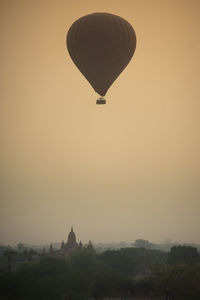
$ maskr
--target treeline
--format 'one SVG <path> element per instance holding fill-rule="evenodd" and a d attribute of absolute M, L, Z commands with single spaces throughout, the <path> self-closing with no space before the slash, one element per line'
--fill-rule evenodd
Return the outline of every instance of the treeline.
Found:
<path fill-rule="evenodd" d="M 145 297 L 151 299 L 182 299 L 195 300 L 200 299 L 200 258 L 197 249 L 193 247 L 181 246 L 173 246 L 169 253 L 156 250 L 141 248 L 126 248 L 115 251 L 106 251 L 101 254 L 97 254 L 94 249 L 86 248 L 78 251 L 71 255 L 70 260 L 52 258 L 47 255 L 41 256 L 38 262 L 30 261 L 25 262 L 15 271 L 0 272 L 0 299 L 13 300 L 74 300 L 83 300 L 90 299 L 101 300 L 105 298 L 131 299 L 139 299 Z"/>
<path fill-rule="evenodd" d="M 154 243 L 147 240 L 141 239 L 137 239 L 133 242 L 125 242 L 113 243 L 115 242 L 107 243 L 101 243 L 95 244 L 95 248 L 97 249 L 98 253 L 101 253 L 107 250 L 116 250 L 124 248 L 134 247 L 135 248 L 139 248 L 143 247 L 147 249 L 155 249 L 157 250 L 169 252 L 172 247 L 181 245 L 181 246 L 185 245 L 186 246 L 191 246 L 197 248 L 199 252 L 200 250 L 200 246 L 199 244 L 191 243 L 186 243 L 182 244 L 175 242 L 169 241 L 171 240 L 166 240 L 162 243 Z"/>

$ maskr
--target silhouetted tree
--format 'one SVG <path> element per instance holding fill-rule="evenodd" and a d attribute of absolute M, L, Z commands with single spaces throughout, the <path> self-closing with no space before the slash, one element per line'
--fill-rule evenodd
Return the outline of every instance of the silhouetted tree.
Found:
<path fill-rule="evenodd" d="M 9 245 L 7 248 L 3 253 L 3 254 L 7 259 L 8 267 L 8 271 L 11 271 L 12 269 L 12 262 L 13 258 L 16 253 Z"/>
<path fill-rule="evenodd" d="M 24 252 L 26 249 L 26 247 L 22 244 L 24 243 L 18 243 L 17 246 L 18 251 L 20 252 Z"/>
<path fill-rule="evenodd" d="M 148 249 L 152 248 L 152 245 L 154 245 L 147 240 L 141 239 L 137 239 L 136 241 L 135 239 L 134 246 L 134 247 L 139 248 L 144 248 Z"/>
<path fill-rule="evenodd" d="M 108 297 L 124 299 L 134 297 L 140 298 L 151 297 L 151 299 L 160 299 L 187 300 L 200 300 L 200 264 L 177 264 L 167 265 L 167 253 L 156 250 L 141 248 L 126 248 L 115 251 L 107 251 L 101 254 L 97 255 L 94 250 L 90 247 L 74 252 L 68 260 L 46 256 L 41 256 L 40 260 L 36 263 L 27 262 L 21 265 L 12 272 L 2 272 L 0 275 L 0 299 L 13 300 L 59 300 L 86 300 L 90 299 L 101 300 Z M 18 252 L 19 260 L 24 254 Z"/>
<path fill-rule="evenodd" d="M 196 248 L 191 246 L 183 246 L 179 245 L 181 246 L 174 246 L 170 249 L 169 256 L 169 264 L 173 265 L 176 264 L 183 264 L 192 265 L 197 263 L 200 261 L 199 258 L 199 254 Z"/>
<path fill-rule="evenodd" d="M 156 268 L 153 274 L 154 278 L 154 286 L 156 291 L 161 295 L 165 296 L 165 300 L 172 299 L 177 299 L 181 300 L 185 299 L 190 300 L 196 300 L 200 299 L 200 267 L 194 269 L 185 265 L 178 265 L 164 266 L 164 265 Z"/>

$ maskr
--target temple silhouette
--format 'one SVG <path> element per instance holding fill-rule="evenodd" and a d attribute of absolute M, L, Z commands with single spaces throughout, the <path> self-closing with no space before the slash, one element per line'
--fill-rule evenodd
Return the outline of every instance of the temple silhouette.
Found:
<path fill-rule="evenodd" d="M 83 245 L 81 241 L 78 244 L 76 240 L 76 235 L 73 229 L 73 226 L 71 226 L 71 230 L 68 235 L 68 238 L 66 244 L 63 240 L 61 243 L 61 248 L 58 250 L 54 250 L 52 244 L 50 244 L 49 251 L 49 255 L 55 257 L 62 257 L 67 258 L 69 257 L 71 253 L 73 253 L 78 250 L 80 250 L 84 248 L 93 248 L 93 246 L 91 240 L 90 240 L 88 244 L 84 245 Z"/>

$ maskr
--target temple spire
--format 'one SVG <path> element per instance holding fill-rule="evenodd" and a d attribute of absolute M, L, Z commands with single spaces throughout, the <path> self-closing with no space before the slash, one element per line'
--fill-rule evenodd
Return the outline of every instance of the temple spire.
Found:
<path fill-rule="evenodd" d="M 64 241 L 62 239 L 61 248 L 62 249 L 64 249 Z"/>

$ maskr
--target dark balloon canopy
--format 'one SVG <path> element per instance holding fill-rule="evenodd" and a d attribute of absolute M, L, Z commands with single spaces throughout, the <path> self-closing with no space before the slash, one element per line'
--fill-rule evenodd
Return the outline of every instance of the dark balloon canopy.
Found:
<path fill-rule="evenodd" d="M 67 37 L 67 47 L 70 55 L 73 61 L 82 74 L 83 74 L 98 94 L 104 96 L 109 88 L 130 61 L 134 53 L 136 46 L 136 36 L 133 28 L 127 21 L 120 17 L 109 13 L 94 13 L 82 17 L 73 23 L 68 32 Z"/>

